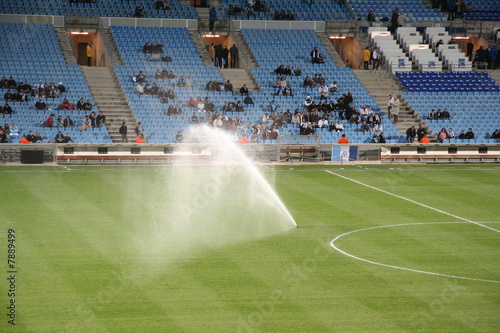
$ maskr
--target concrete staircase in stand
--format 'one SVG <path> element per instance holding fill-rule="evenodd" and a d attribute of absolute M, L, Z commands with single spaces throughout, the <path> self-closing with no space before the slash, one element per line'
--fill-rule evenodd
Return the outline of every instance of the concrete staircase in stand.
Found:
<path fill-rule="evenodd" d="M 488 70 L 488 74 L 495 80 L 498 85 L 500 85 L 500 69 L 496 69 L 498 70 Z"/>
<path fill-rule="evenodd" d="M 336 66 L 340 68 L 345 68 L 346 66 L 344 62 L 342 60 L 340 56 L 333 45 L 332 44 L 329 37 L 326 33 L 322 32 L 318 32 L 317 34 L 319 38 L 331 57 L 332 57 L 335 62 Z"/>
<path fill-rule="evenodd" d="M 77 64 L 76 57 L 75 59 L 74 51 L 72 47 L 68 36 L 68 32 L 63 28 L 59 27 L 54 27 L 55 30 L 57 38 L 65 60 L 67 64 Z"/>
<path fill-rule="evenodd" d="M 135 142 L 135 136 L 134 129 L 137 123 L 137 120 L 118 82 L 113 67 L 82 67 L 82 71 L 89 87 L 97 107 L 106 117 L 106 126 L 111 137 L 114 143 L 121 143 L 121 136 L 119 133 L 119 129 L 123 121 L 127 122 L 128 130 L 128 138 L 129 142 Z"/>
<path fill-rule="evenodd" d="M 109 28 L 100 28 L 100 36 L 105 48 L 105 53 L 107 56 L 108 65 L 109 63 L 111 66 L 118 65 L 123 65 L 123 61 L 121 57 L 117 46 L 115 41 Z"/>
<path fill-rule="evenodd" d="M 260 66 L 256 60 L 255 57 L 242 33 L 239 31 L 234 31 L 230 33 L 234 43 L 238 47 L 239 53 L 239 68 L 247 67 L 246 68 L 254 67 L 258 67 Z"/>
<path fill-rule="evenodd" d="M 189 33 L 192 40 L 195 45 L 199 55 L 203 62 L 206 67 L 212 67 L 215 65 L 214 64 L 209 55 L 209 53 L 206 46 L 203 42 L 199 34 L 195 31 L 189 30 Z"/>
<path fill-rule="evenodd" d="M 219 69 L 222 75 L 226 81 L 229 80 L 233 85 L 233 89 L 235 93 L 239 93 L 239 90 L 245 83 L 250 91 L 261 91 L 260 87 L 251 73 L 248 69 L 240 68 L 228 68 L 226 69 Z"/>
<path fill-rule="evenodd" d="M 228 19 L 224 19 L 218 18 L 214 25 L 214 31 L 209 31 L 209 16 L 210 8 L 194 7 L 198 15 L 199 21 L 198 20 L 199 27 L 198 31 L 202 34 L 212 34 L 226 35 L 228 34 L 230 21 Z M 211 6 L 218 7 L 222 4 L 218 3 L 212 3 Z"/>
<path fill-rule="evenodd" d="M 381 109 L 386 113 L 387 111 L 387 99 L 389 94 L 400 96 L 403 90 L 397 79 L 392 73 L 381 70 L 353 70 L 353 72 L 368 92 L 374 99 Z M 419 125 L 424 122 L 407 101 L 401 96 L 400 103 L 398 121 L 395 125 L 402 134 L 405 135 L 407 129 L 412 126 L 418 129 Z M 437 137 L 428 127 L 428 136 L 431 142 L 437 142 Z"/>

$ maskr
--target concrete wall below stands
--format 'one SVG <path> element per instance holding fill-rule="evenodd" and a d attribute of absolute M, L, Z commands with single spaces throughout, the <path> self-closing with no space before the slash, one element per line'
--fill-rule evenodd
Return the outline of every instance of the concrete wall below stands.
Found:
<path fill-rule="evenodd" d="M 44 162 L 56 162 L 60 164 L 119 164 L 123 163 L 170 164 L 176 163 L 185 164 L 202 164 L 209 163 L 213 157 L 218 155 L 224 146 L 206 143 L 185 143 L 181 144 L 29 144 L 1 144 L 0 149 L 1 163 L 17 163 L 21 161 L 22 150 L 38 150 L 44 152 Z M 359 148 L 356 160 L 350 162 L 415 163 L 469 163 L 500 162 L 500 144 L 430 144 L 426 145 L 416 144 L 350 144 Z M 297 145 L 259 144 L 243 144 L 241 148 L 250 159 L 259 162 L 275 162 L 280 160 L 280 149 L 284 147 L 304 148 L 315 147 L 320 158 L 314 160 L 327 162 L 332 160 L 332 147 L 337 144 L 322 144 L 318 145 L 304 144 Z M 300 158 L 298 160 L 308 161 Z"/>

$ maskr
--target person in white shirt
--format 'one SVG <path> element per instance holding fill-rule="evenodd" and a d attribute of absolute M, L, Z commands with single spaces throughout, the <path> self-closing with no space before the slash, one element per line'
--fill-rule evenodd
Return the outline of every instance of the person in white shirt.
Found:
<path fill-rule="evenodd" d="M 335 124 L 335 128 L 337 132 L 342 132 L 344 129 L 343 124 L 339 121 Z"/>
<path fill-rule="evenodd" d="M 391 119 L 392 119 L 391 111 L 392 111 L 394 100 L 394 98 L 391 93 L 388 97 L 387 100 L 388 114 L 388 118 Z"/>
<path fill-rule="evenodd" d="M 322 117 L 318 122 L 318 128 L 327 128 L 328 126 L 328 120 L 324 117 Z"/>
<path fill-rule="evenodd" d="M 361 116 L 361 120 L 363 121 L 367 121 L 367 119 L 369 112 L 365 104 L 363 104 L 359 110 L 359 112 Z"/>
<path fill-rule="evenodd" d="M 396 123 L 398 122 L 399 108 L 400 104 L 399 100 L 397 96 L 394 96 L 393 99 L 392 109 L 391 111 L 394 123 Z"/>
<path fill-rule="evenodd" d="M 144 94 L 144 87 L 140 82 L 138 85 L 137 83 L 135 90 L 136 88 L 136 91 L 140 94 Z"/>
<path fill-rule="evenodd" d="M 375 70 L 379 68 L 379 53 L 378 48 L 375 47 L 373 51 L 372 50 L 372 55 L 373 69 Z"/>
<path fill-rule="evenodd" d="M 328 91 L 329 91 L 327 87 L 323 84 L 322 83 L 318 89 L 319 94 L 320 92 L 320 101 L 324 99 L 325 100 L 327 100 L 328 96 Z"/>

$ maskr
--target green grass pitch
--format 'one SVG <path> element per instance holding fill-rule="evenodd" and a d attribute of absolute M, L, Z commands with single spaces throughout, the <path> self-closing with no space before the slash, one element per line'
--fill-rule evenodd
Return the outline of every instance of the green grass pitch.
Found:
<path fill-rule="evenodd" d="M 173 166 L 25 166 L 0 168 L 0 251 L 1 331 L 40 332 L 500 332 L 500 165 L 417 165 L 310 166 L 271 165 L 257 167 L 272 185 L 299 227 L 263 238 L 237 239 L 232 234 L 263 218 L 257 209 L 237 211 L 240 217 L 212 224 L 207 212 L 206 223 L 177 231 L 174 238 L 162 238 L 174 231 L 162 225 L 171 213 L 161 204 L 175 201 L 178 191 L 165 191 L 170 181 L 164 172 Z M 241 183 L 225 187 L 224 205 L 230 211 L 245 190 L 246 180 L 241 178 Z M 9 243 L 15 246 L 14 273 L 8 273 Z M 9 321 L 11 299 L 15 301 L 15 327 Z M 195 166 L 200 175 L 207 173 L 207 167 Z M 9 239 L 9 228 L 16 233 Z M 7 279 L 14 274 L 15 282 Z"/>

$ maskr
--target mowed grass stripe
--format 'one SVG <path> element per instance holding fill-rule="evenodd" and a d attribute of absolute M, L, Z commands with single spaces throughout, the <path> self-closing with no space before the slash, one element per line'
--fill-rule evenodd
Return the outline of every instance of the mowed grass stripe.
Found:
<path fill-rule="evenodd" d="M 52 217 L 53 228 L 47 229 L 43 219 L 37 220 L 38 232 L 45 236 L 39 241 L 47 247 L 44 252 L 54 267 L 78 295 L 62 294 L 58 296 L 66 299 L 65 311 L 70 313 L 63 318 L 67 325 L 78 327 L 78 331 L 105 331 L 107 327 L 99 324 L 100 330 L 92 328 L 100 322 L 107 323 L 109 329 L 115 330 L 120 322 L 124 322 L 123 328 L 129 327 L 130 321 L 130 312 L 147 317 L 155 313 L 162 319 L 157 328 L 163 327 L 168 321 L 168 315 L 158 312 L 158 308 L 142 296 L 143 292 L 136 281 L 122 281 L 129 276 L 123 275 L 125 265 L 124 254 L 116 245 L 115 233 L 107 233 L 102 230 L 114 224 L 113 230 L 121 230 L 106 213 L 95 208 L 93 202 L 89 202 L 85 194 L 74 190 L 68 184 L 74 177 L 79 178 L 78 174 L 64 174 L 63 179 L 55 179 L 44 174 L 45 189 L 44 193 L 36 191 L 31 199 L 38 204 L 44 213 Z M 99 179 L 86 180 L 86 184 L 99 183 Z M 65 211 L 60 209 L 60 202 L 65 202 Z M 58 190 L 51 192 L 51 186 Z M 81 208 L 85 212 L 89 213 L 80 213 Z M 98 191 L 93 190 L 91 195 Z M 151 324 L 156 323 L 152 319 Z M 30 183 L 35 180 L 31 178 Z"/>

